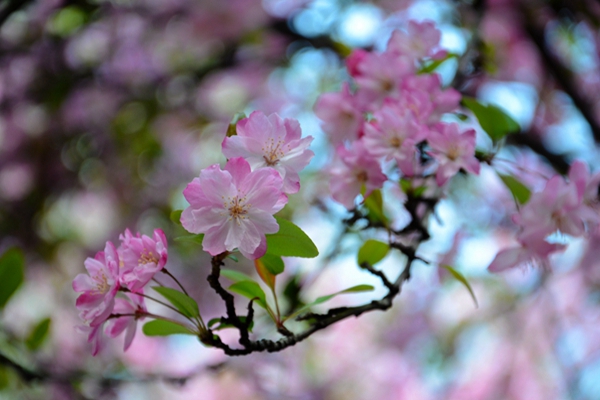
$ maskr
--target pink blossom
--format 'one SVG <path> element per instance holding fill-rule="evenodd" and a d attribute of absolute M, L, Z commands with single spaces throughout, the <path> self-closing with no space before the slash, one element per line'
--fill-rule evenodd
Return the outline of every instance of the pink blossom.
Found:
<path fill-rule="evenodd" d="M 552 244 L 547 242 L 542 238 L 538 237 L 536 241 L 531 238 L 521 241 L 520 246 L 508 248 L 500 251 L 488 267 L 488 271 L 495 273 L 503 271 L 512 268 L 525 265 L 531 265 L 544 266 L 547 264 L 549 255 L 553 253 L 564 249 L 564 246 L 559 244 Z"/>
<path fill-rule="evenodd" d="M 250 116 L 239 121 L 237 125 L 237 135 L 225 138 L 222 145 L 223 153 L 227 158 L 243 157 L 247 160 L 253 170 L 265 167 L 270 167 L 276 170 L 283 179 L 283 192 L 288 193 L 295 193 L 300 189 L 299 171 L 306 167 L 314 155 L 312 151 L 307 149 L 313 139 L 312 137 L 301 138 L 301 129 L 297 120 L 291 119 L 283 119 L 277 114 L 266 115 L 259 111 L 255 111 Z"/>
<path fill-rule="evenodd" d="M 168 254 L 167 249 L 167 241 L 163 231 L 159 229 L 154 230 L 153 239 L 145 235 L 140 236 L 139 232 L 135 237 L 128 228 L 124 234 L 120 235 L 121 245 L 118 249 L 121 262 L 121 283 L 133 292 L 138 292 L 147 284 L 158 271 L 162 270 L 166 263 Z"/>
<path fill-rule="evenodd" d="M 365 125 L 365 135 L 362 140 L 366 149 L 373 155 L 377 157 L 383 157 L 387 160 L 395 159 L 399 164 L 415 158 L 416 148 L 416 144 L 425 139 L 427 135 L 427 128 L 417 123 L 415 116 L 412 112 L 401 107 L 396 102 L 390 101 L 386 101 L 381 109 L 374 113 L 374 121 Z"/>
<path fill-rule="evenodd" d="M 383 173 L 379 162 L 366 149 L 362 141 L 355 141 L 349 149 L 340 144 L 336 150 L 337 156 L 337 160 L 331 170 L 330 188 L 334 199 L 343 205 L 348 209 L 354 208 L 354 199 L 365 188 L 364 196 L 368 197 L 370 193 L 374 190 L 382 187 L 387 178 Z"/>
<path fill-rule="evenodd" d="M 396 29 L 392 34 L 387 46 L 386 52 L 396 53 L 402 55 L 408 56 L 416 61 L 428 57 L 435 59 L 446 57 L 446 51 L 438 49 L 441 33 L 435 26 L 435 22 L 431 21 L 417 22 L 412 20 L 408 22 L 408 33 Z"/>
<path fill-rule="evenodd" d="M 408 76 L 414 73 L 414 67 L 410 59 L 390 53 L 368 53 L 360 62 L 356 67 L 360 74 L 354 78 L 359 89 L 357 93 L 358 100 L 361 107 L 368 108 L 372 108 L 373 103 L 377 103 L 387 97 L 397 97 L 400 92 L 402 81 Z"/>
<path fill-rule="evenodd" d="M 87 258 L 84 263 L 89 275 L 79 274 L 74 280 L 72 286 L 75 292 L 83 292 L 77 299 L 76 306 L 80 311 L 80 317 L 92 326 L 98 326 L 106 320 L 113 310 L 116 294 L 119 289 L 118 268 L 119 270 L 119 258 L 116 248 L 112 242 L 107 242 L 105 248 L 104 252 L 98 252 L 94 258 Z"/>
<path fill-rule="evenodd" d="M 439 186 L 443 185 L 462 168 L 467 171 L 475 174 L 479 174 L 480 165 L 478 161 L 475 157 L 475 131 L 470 129 L 462 133 L 459 132 L 458 124 L 453 123 L 449 124 L 440 123 L 435 126 L 433 130 L 429 132 L 428 142 L 432 150 L 429 154 L 436 159 L 439 164 L 436 175 L 436 181 Z"/>
<path fill-rule="evenodd" d="M 144 303 L 144 299 L 142 296 L 134 294 L 128 294 L 127 296 L 131 301 L 131 302 L 123 298 L 117 298 L 115 304 L 113 314 L 124 314 L 126 315 L 108 320 L 105 332 L 108 336 L 113 338 L 125 331 L 124 352 L 130 347 L 136 332 L 138 319 L 143 319 L 147 311 Z"/>
<path fill-rule="evenodd" d="M 104 324 L 107 321 L 103 321 L 97 325 L 93 326 L 77 326 L 76 329 L 78 332 L 83 333 L 88 335 L 87 341 L 92 344 L 92 355 L 95 356 L 105 347 L 106 343 L 105 336 L 103 332 Z"/>
<path fill-rule="evenodd" d="M 337 145 L 347 140 L 352 141 L 357 139 L 364 120 L 363 114 L 357 106 L 355 97 L 351 93 L 348 83 L 344 83 L 341 92 L 337 93 L 326 93 L 320 96 L 314 107 L 315 114 L 323 121 L 322 128 L 328 135 L 330 142 Z"/>
<path fill-rule="evenodd" d="M 355 78 L 363 74 L 358 67 L 366 57 L 368 57 L 369 52 L 363 49 L 356 49 L 345 59 L 347 71 L 350 75 Z"/>
<path fill-rule="evenodd" d="M 439 122 L 440 118 L 443 114 L 454 111 L 458 108 L 462 96 L 458 91 L 452 88 L 442 89 L 442 84 L 440 76 L 435 74 L 410 75 L 404 80 L 402 88 L 405 92 L 412 93 L 412 98 L 419 98 L 419 103 L 415 103 L 420 106 L 417 111 L 412 107 L 417 116 L 421 116 L 420 120 L 429 124 Z M 421 93 L 421 96 L 425 96 L 428 100 L 423 100 L 415 93 Z"/>
<path fill-rule="evenodd" d="M 237 247 L 246 258 L 255 259 L 261 257 L 266 251 L 266 234 L 275 233 L 280 229 L 273 215 L 287 203 L 287 196 L 282 192 L 283 180 L 277 171 L 271 168 L 263 168 L 252 171 L 249 164 L 244 158 L 230 158 L 223 170 L 216 164 L 202 170 L 199 177 L 194 179 L 186 188 L 183 193 L 190 206 L 183 211 L 181 221 L 184 228 L 193 233 L 204 233 L 203 249 L 214 256 L 227 251 L 232 251 Z"/>
<path fill-rule="evenodd" d="M 531 236 L 541 236 L 545 237 L 557 231 L 574 236 L 582 236 L 585 231 L 585 221 L 590 218 L 595 218 L 595 214 L 583 204 L 583 189 L 581 183 L 576 181 L 567 183 L 562 176 L 556 175 L 549 180 L 542 192 L 534 193 L 528 202 L 521 208 L 519 213 L 513 216 L 513 221 L 522 227 L 522 232 L 517 236 L 520 241 Z"/>

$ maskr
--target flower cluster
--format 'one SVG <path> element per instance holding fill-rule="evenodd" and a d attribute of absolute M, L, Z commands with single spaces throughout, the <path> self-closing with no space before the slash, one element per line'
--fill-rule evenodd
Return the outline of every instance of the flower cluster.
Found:
<path fill-rule="evenodd" d="M 82 330 L 88 333 L 88 341 L 93 343 L 93 355 L 97 354 L 103 344 L 103 330 L 109 337 L 115 337 L 126 330 L 125 351 L 131 345 L 136 329 L 136 321 L 147 314 L 143 299 L 143 288 L 166 264 L 168 255 L 166 238 L 162 230 L 156 229 L 152 238 L 138 233 L 135 237 L 128 229 L 120 237 L 121 245 L 117 248 L 111 241 L 107 242 L 104 251 L 98 252 L 94 258 L 87 258 L 84 263 L 89 275 L 80 274 L 73 280 L 73 290 L 82 293 L 77 299 L 76 305 L 85 324 Z M 116 298 L 118 291 L 127 292 L 125 298 Z"/>
<path fill-rule="evenodd" d="M 183 227 L 193 233 L 204 234 L 203 249 L 213 256 L 237 249 L 247 258 L 252 259 L 260 258 L 266 251 L 266 234 L 276 233 L 279 227 L 273 215 L 282 209 L 288 201 L 287 194 L 296 193 L 300 187 L 298 174 L 310 161 L 315 154 L 307 148 L 312 141 L 312 137 L 301 138 L 301 131 L 298 121 L 290 119 L 283 119 L 275 113 L 269 116 L 257 111 L 237 123 L 237 135 L 225 138 L 222 144 L 223 154 L 229 158 L 223 171 L 217 163 L 201 171 L 199 177 L 194 179 L 184 190 L 184 196 L 191 205 L 182 212 L 181 219 Z"/>
<path fill-rule="evenodd" d="M 375 188 L 381 188 L 386 179 L 380 166 L 383 161 L 394 161 L 400 172 L 407 177 L 435 175 L 437 185 L 442 186 L 461 169 L 478 175 L 479 163 L 475 157 L 475 133 L 472 129 L 461 133 L 458 124 L 441 122 L 440 118 L 443 114 L 457 110 L 462 95 L 452 88 L 442 89 L 440 75 L 423 73 L 422 66 L 433 60 L 445 57 L 447 53 L 439 48 L 440 33 L 431 21 L 419 23 L 411 21 L 408 26 L 408 33 L 394 31 L 384 53 L 378 53 L 356 50 L 347 58 L 347 68 L 355 83 L 356 89 L 353 93 L 348 84 L 344 85 L 341 92 L 322 94 L 315 106 L 315 113 L 323 122 L 322 126 L 332 143 L 336 145 L 337 158 L 331 173 L 333 198 L 348 208 L 353 208 L 355 197 L 366 187 L 365 197 Z"/>
<path fill-rule="evenodd" d="M 526 204 L 512 218 L 519 228 L 517 236 L 518 246 L 500 251 L 488 268 L 490 272 L 498 272 L 527 263 L 532 264 L 545 265 L 550 255 L 566 248 L 562 244 L 548 242 L 549 236 L 557 233 L 574 237 L 581 237 L 593 231 L 600 223 L 600 213 L 598 213 L 598 188 L 600 181 L 600 174 L 590 176 L 587 166 L 582 161 L 577 161 L 572 164 L 567 181 L 560 175 L 552 177 L 541 192 L 534 193 Z"/>

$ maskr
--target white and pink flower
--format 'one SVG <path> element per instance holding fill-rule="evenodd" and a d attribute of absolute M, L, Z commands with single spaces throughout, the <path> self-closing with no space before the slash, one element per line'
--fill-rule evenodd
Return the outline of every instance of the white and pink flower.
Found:
<path fill-rule="evenodd" d="M 374 157 L 381 157 L 387 160 L 395 159 L 400 164 L 414 159 L 417 150 L 416 145 L 427 138 L 427 127 L 420 125 L 411 111 L 400 107 L 398 103 L 390 101 L 386 101 L 382 108 L 374 113 L 374 120 L 365 126 L 365 134 L 362 139 L 365 147 Z"/>
<path fill-rule="evenodd" d="M 364 188 L 364 196 L 368 197 L 372 191 L 382 187 L 387 178 L 383 173 L 379 161 L 368 152 L 362 141 L 355 141 L 349 149 L 340 144 L 336 150 L 337 159 L 333 165 L 330 174 L 330 187 L 333 198 L 350 210 L 355 206 L 354 201 Z"/>
<path fill-rule="evenodd" d="M 128 294 L 127 296 L 129 300 L 122 298 L 116 298 L 115 307 L 112 313 L 122 315 L 117 318 L 113 318 L 107 321 L 105 332 L 107 336 L 112 338 L 116 337 L 125 331 L 124 350 L 125 352 L 129 348 L 134 338 L 137 328 L 137 321 L 144 318 L 144 316 L 147 312 L 143 297 L 136 294 Z"/>
<path fill-rule="evenodd" d="M 120 286 L 119 281 L 119 257 L 116 248 L 112 242 L 107 242 L 103 252 L 98 252 L 94 258 L 88 257 L 84 263 L 89 275 L 79 274 L 74 280 L 72 286 L 74 291 L 83 293 L 76 299 L 76 306 L 80 311 L 80 317 L 92 327 L 102 324 L 109 316 L 114 308 L 115 298 Z"/>
<path fill-rule="evenodd" d="M 441 187 L 462 168 L 466 171 L 475 174 L 479 174 L 480 166 L 479 162 L 475 157 L 475 131 L 471 129 L 461 133 L 457 124 L 453 123 L 449 124 L 439 123 L 430 131 L 428 138 L 428 143 L 432 150 L 428 153 L 438 162 L 438 166 L 436 174 L 436 182 Z"/>
<path fill-rule="evenodd" d="M 255 259 L 261 257 L 266 251 L 266 234 L 277 233 L 279 227 L 273 215 L 284 207 L 287 202 L 287 197 L 282 190 L 283 180 L 278 172 L 271 168 L 260 168 L 252 171 L 249 162 L 240 157 L 229 159 L 223 171 L 217 163 L 201 171 L 200 176 L 192 181 L 183 192 L 190 206 L 184 210 L 181 216 L 182 225 L 191 233 L 204 233 L 203 249 L 214 256 L 237 248 L 246 258 Z"/>
<path fill-rule="evenodd" d="M 163 269 L 167 261 L 168 256 L 167 241 L 164 233 L 160 228 L 154 231 L 153 238 L 138 233 L 135 237 L 127 228 L 124 234 L 120 235 L 121 245 L 118 249 L 120 260 L 120 280 L 123 285 L 133 292 L 139 292 L 149 282 L 156 273 Z"/>
<path fill-rule="evenodd" d="M 300 187 L 299 172 L 308 165 L 314 154 L 308 147 L 312 143 L 313 137 L 301 138 L 301 129 L 297 120 L 291 119 L 283 119 L 277 114 L 266 115 L 259 111 L 255 111 L 247 118 L 243 119 L 237 123 L 237 135 L 225 138 L 222 145 L 223 154 L 228 158 L 245 157 L 253 171 L 259 168 L 269 167 L 275 169 L 283 179 L 283 192 L 288 193 L 297 193 Z"/>

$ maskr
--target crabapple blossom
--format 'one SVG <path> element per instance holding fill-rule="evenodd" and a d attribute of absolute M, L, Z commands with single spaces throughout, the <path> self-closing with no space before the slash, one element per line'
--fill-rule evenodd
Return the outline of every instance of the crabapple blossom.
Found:
<path fill-rule="evenodd" d="M 511 268 L 529 264 L 530 265 L 544 266 L 547 264 L 549 255 L 556 252 L 564 249 L 564 245 L 546 242 L 544 237 L 537 236 L 537 237 L 532 236 L 527 238 L 521 238 L 520 242 L 520 246 L 513 247 L 501 250 L 496 256 L 492 262 L 488 267 L 489 271 L 494 273 L 503 271 Z"/>
<path fill-rule="evenodd" d="M 260 258 L 266 252 L 266 239 L 265 234 L 276 233 L 279 227 L 273 215 L 287 203 L 287 196 L 282 192 L 283 181 L 279 173 L 273 168 L 262 168 L 252 171 L 249 163 L 244 158 L 236 157 L 228 160 L 224 170 L 216 164 L 201 171 L 200 176 L 192 181 L 183 192 L 186 199 L 190 204 L 182 213 L 181 218 L 182 226 L 191 233 L 204 233 L 203 249 L 214 256 L 238 248 L 245 257 L 252 259 Z"/>
<path fill-rule="evenodd" d="M 475 132 L 472 128 L 462 133 L 460 133 L 458 124 L 454 123 L 447 124 L 443 123 L 439 123 L 429 132 L 428 142 L 432 150 L 428 153 L 438 161 L 438 168 L 436 174 L 436 181 L 439 186 L 442 186 L 462 168 L 468 172 L 478 174 L 480 167 L 479 161 L 475 157 Z"/>
<path fill-rule="evenodd" d="M 528 202 L 521 208 L 519 213 L 513 216 L 513 221 L 523 229 L 517 239 L 533 235 L 545 237 L 557 231 L 574 236 L 580 236 L 585 233 L 585 221 L 597 219 L 597 215 L 589 208 L 583 204 L 584 183 L 578 179 L 567 183 L 561 175 L 554 175 L 547 183 L 542 192 L 534 193 Z M 578 175 L 580 166 L 576 165 L 571 169 L 573 178 Z"/>
<path fill-rule="evenodd" d="M 141 236 L 138 232 L 137 236 L 133 236 L 130 230 L 127 228 L 124 234 L 120 235 L 121 245 L 117 250 L 119 254 L 121 263 L 120 268 L 120 282 L 133 292 L 138 292 L 150 281 L 155 274 L 163 268 L 167 261 L 167 241 L 164 232 L 160 229 L 155 230 L 152 238 L 145 235 Z"/>
<path fill-rule="evenodd" d="M 76 299 L 76 306 L 80 311 L 80 317 L 92 327 L 98 326 L 105 321 L 112 312 L 115 302 L 115 297 L 119 288 L 119 258 L 117 250 L 112 242 L 107 242 L 103 252 L 98 252 L 94 258 L 88 257 L 84 263 L 89 275 L 79 274 L 74 280 L 72 286 L 74 291 L 83 293 Z"/>
<path fill-rule="evenodd" d="M 342 143 L 346 140 L 352 141 L 358 138 L 364 119 L 361 111 L 358 109 L 356 99 L 351 93 L 348 83 L 343 83 L 340 93 L 326 93 L 320 96 L 315 104 L 314 109 L 315 114 L 322 120 L 322 128 L 328 135 L 329 141 L 335 145 Z"/>
<path fill-rule="evenodd" d="M 129 301 L 123 298 L 117 298 L 115 301 L 114 314 L 125 314 L 117 318 L 113 318 L 107 321 L 107 325 L 105 331 L 106 335 L 113 338 L 125 331 L 124 350 L 125 351 L 129 348 L 134 338 L 136 332 L 138 319 L 143 319 L 143 317 L 147 312 L 143 297 L 137 294 L 127 294 Z"/>
<path fill-rule="evenodd" d="M 400 30 L 394 30 L 388 42 L 386 51 L 392 53 L 408 56 L 416 61 L 422 59 L 429 57 L 435 59 L 446 57 L 446 51 L 442 50 L 438 47 L 441 36 L 441 32 L 436 28 L 434 21 L 429 21 L 417 22 L 412 20 L 408 22 L 407 33 Z"/>
<path fill-rule="evenodd" d="M 364 187 L 365 191 L 364 196 L 368 197 L 370 193 L 374 190 L 382 187 L 387 178 L 383 173 L 379 162 L 366 149 L 363 142 L 359 140 L 353 143 L 349 149 L 342 145 L 338 146 L 336 150 L 337 160 L 332 167 L 330 174 L 330 188 L 334 199 L 343 205 L 348 209 L 354 208 L 354 200 Z"/>
<path fill-rule="evenodd" d="M 418 116 L 423 116 L 419 119 L 428 124 L 432 124 L 439 121 L 440 117 L 445 113 L 452 112 L 458 108 L 462 96 L 458 91 L 452 88 L 442 89 L 442 84 L 440 76 L 435 74 L 410 75 L 404 80 L 402 88 L 404 93 L 412 93 L 412 98 L 418 98 L 416 93 L 420 93 L 427 100 L 420 100 L 420 103 L 415 103 L 421 107 L 416 108 L 414 104 L 411 108 Z"/>
<path fill-rule="evenodd" d="M 369 53 L 360 62 L 356 67 L 360 74 L 354 78 L 358 87 L 357 99 L 361 107 L 368 108 L 369 105 L 377 104 L 386 97 L 397 97 L 400 92 L 402 81 L 408 76 L 414 73 L 414 69 L 409 58 L 389 53 Z"/>
<path fill-rule="evenodd" d="M 225 138 L 222 144 L 223 153 L 227 158 L 240 157 L 245 158 L 253 170 L 265 167 L 273 168 L 283 177 L 283 192 L 288 193 L 296 193 L 300 187 L 298 172 L 308 165 L 314 154 L 308 147 L 313 140 L 312 136 L 301 138 L 301 129 L 297 120 L 291 119 L 283 119 L 277 114 L 266 115 L 259 111 L 255 111 L 250 116 L 239 121 L 237 125 L 237 135 Z"/>
<path fill-rule="evenodd" d="M 387 160 L 395 159 L 399 163 L 414 159 L 416 150 L 416 144 L 425 139 L 427 135 L 427 128 L 417 123 L 416 119 L 413 113 L 408 110 L 401 108 L 396 102 L 390 101 L 386 101 L 381 109 L 374 113 L 374 120 L 365 125 L 365 134 L 362 140 L 366 149 L 375 157 L 383 157 Z"/>
<path fill-rule="evenodd" d="M 85 325 L 76 327 L 77 331 L 88 335 L 87 341 L 92 344 L 92 355 L 95 356 L 105 347 L 106 343 L 106 339 L 104 333 L 104 326 L 106 319 L 97 325 L 93 326 L 89 326 Z"/>

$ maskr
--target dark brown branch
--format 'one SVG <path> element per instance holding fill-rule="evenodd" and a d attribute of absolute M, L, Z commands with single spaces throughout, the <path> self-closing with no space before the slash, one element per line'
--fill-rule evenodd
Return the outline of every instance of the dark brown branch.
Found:
<path fill-rule="evenodd" d="M 220 269 L 223 263 L 226 253 L 212 258 L 212 271 L 208 278 L 210 285 L 225 302 L 227 317 L 222 317 L 220 321 L 227 321 L 238 329 L 240 336 L 239 342 L 242 348 L 233 348 L 223 341 L 209 329 L 199 339 L 204 343 L 222 349 L 227 355 L 236 356 L 265 351 L 270 352 L 280 351 L 306 339 L 316 332 L 328 327 L 344 319 L 351 317 L 357 317 L 364 313 L 377 310 L 384 311 L 392 306 L 394 298 L 400 294 L 403 284 L 410 279 L 411 271 L 414 261 L 421 260 L 415 253 L 419 245 L 430 237 L 429 233 L 423 222 L 433 210 L 437 203 L 437 199 L 417 197 L 409 194 L 406 207 L 412 218 L 411 223 L 402 230 L 401 234 L 413 237 L 416 232 L 418 236 L 411 245 L 405 245 L 390 239 L 390 246 L 402 252 L 407 258 L 406 264 L 403 270 L 393 283 L 382 272 L 375 269 L 366 262 L 361 266 L 371 273 L 379 277 L 388 291 L 386 295 L 381 298 L 359 306 L 334 308 L 323 314 L 308 312 L 297 318 L 298 321 L 306 321 L 310 324 L 308 328 L 300 333 L 286 332 L 280 332 L 284 337 L 277 340 L 262 339 L 253 341 L 249 337 L 249 329 L 253 313 L 251 301 L 249 305 L 246 321 L 242 321 L 236 314 L 233 295 L 226 291 L 219 283 Z M 358 210 L 353 210 L 351 217 L 344 222 L 349 226 L 364 220 L 367 224 L 362 229 L 375 228 L 381 228 L 377 222 L 372 221 Z M 425 206 L 419 215 L 420 206 Z"/>
<path fill-rule="evenodd" d="M 561 59 L 556 55 L 552 51 L 548 46 L 544 36 L 544 27 L 537 24 L 534 15 L 534 11 L 527 8 L 525 1 L 521 1 L 521 8 L 524 15 L 524 30 L 538 49 L 546 67 L 555 80 L 570 97 L 575 105 L 589 124 L 596 142 L 600 142 L 600 125 L 597 120 L 593 105 L 589 100 L 582 96 L 574 78 L 573 72 L 565 66 Z"/>

